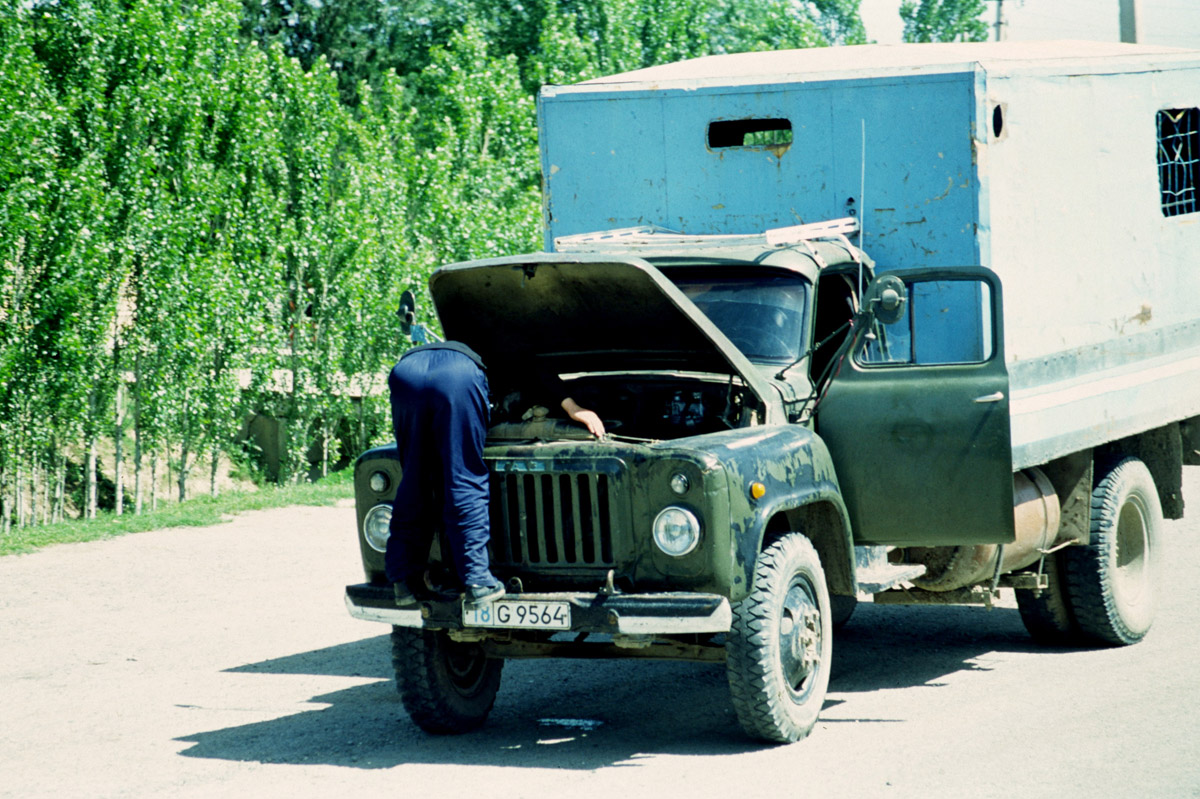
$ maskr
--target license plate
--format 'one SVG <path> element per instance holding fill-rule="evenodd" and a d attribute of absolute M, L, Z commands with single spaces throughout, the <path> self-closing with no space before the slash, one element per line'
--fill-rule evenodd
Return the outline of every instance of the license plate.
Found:
<path fill-rule="evenodd" d="M 514 600 L 502 599 L 475 609 L 463 609 L 463 626 L 499 628 L 549 629 L 570 630 L 570 603 L 559 601 L 529 600 Z"/>

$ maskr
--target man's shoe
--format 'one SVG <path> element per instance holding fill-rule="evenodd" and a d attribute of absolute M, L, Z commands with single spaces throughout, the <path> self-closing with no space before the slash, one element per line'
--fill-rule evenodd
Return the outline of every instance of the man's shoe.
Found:
<path fill-rule="evenodd" d="M 406 581 L 393 583 L 393 588 L 396 605 L 401 608 L 417 608 L 419 605 L 417 598 Z"/>
<path fill-rule="evenodd" d="M 464 595 L 464 608 L 469 609 L 476 609 L 504 596 L 506 592 L 501 582 L 488 586 L 470 585 L 466 587 Z"/>

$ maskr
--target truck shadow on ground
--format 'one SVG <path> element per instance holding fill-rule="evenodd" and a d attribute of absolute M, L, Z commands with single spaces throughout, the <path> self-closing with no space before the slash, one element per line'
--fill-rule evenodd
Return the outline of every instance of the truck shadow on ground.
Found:
<path fill-rule="evenodd" d="M 390 671 L 389 639 L 386 634 L 343 645 L 232 668 L 237 673 L 326 675 L 375 678 L 379 681 L 310 698 L 322 708 L 267 721 L 202 732 L 179 739 L 194 744 L 181 753 L 189 757 L 290 764 L 321 764 L 372 769 L 419 763 L 581 769 L 634 765 L 639 758 L 660 754 L 736 754 L 763 748 L 742 734 L 731 706 L 723 665 L 664 662 L 602 661 L 519 661 L 506 663 L 500 695 L 485 727 L 463 736 L 430 736 L 415 727 L 401 706 Z M 913 686 L 936 686 L 939 679 L 956 672 L 985 669 L 976 661 L 985 654 L 999 652 L 1048 652 L 1030 641 L 1015 610 L 971 608 L 884 608 L 866 604 L 836 637 L 830 693 L 844 696 L 828 704 L 841 704 L 855 693 Z M 861 722 L 903 723 L 903 719 L 857 719 Z"/>

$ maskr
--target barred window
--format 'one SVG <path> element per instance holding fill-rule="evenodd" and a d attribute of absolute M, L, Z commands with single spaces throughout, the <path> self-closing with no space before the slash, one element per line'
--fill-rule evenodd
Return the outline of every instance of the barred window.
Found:
<path fill-rule="evenodd" d="M 1200 211 L 1200 197 L 1197 192 L 1200 181 L 1200 108 L 1160 110 L 1157 115 L 1158 137 L 1158 166 L 1162 213 L 1168 217 Z"/>

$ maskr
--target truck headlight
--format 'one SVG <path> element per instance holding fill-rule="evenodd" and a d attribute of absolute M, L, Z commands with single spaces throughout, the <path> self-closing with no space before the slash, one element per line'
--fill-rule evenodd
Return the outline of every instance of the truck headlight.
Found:
<path fill-rule="evenodd" d="M 382 493 L 387 490 L 390 484 L 388 477 L 383 471 L 376 471 L 369 477 L 369 486 L 372 491 L 376 493 Z"/>
<path fill-rule="evenodd" d="M 701 530 L 697 517 L 689 510 L 674 505 L 662 510 L 656 517 L 653 524 L 653 538 L 656 544 L 664 553 L 676 557 L 681 557 L 693 551 L 698 544 Z"/>
<path fill-rule="evenodd" d="M 363 522 L 363 531 L 364 537 L 370 547 L 375 550 L 382 553 L 386 552 L 387 541 L 390 535 L 390 524 L 392 516 L 392 506 L 388 504 L 380 504 L 371 508 L 366 515 Z"/>

